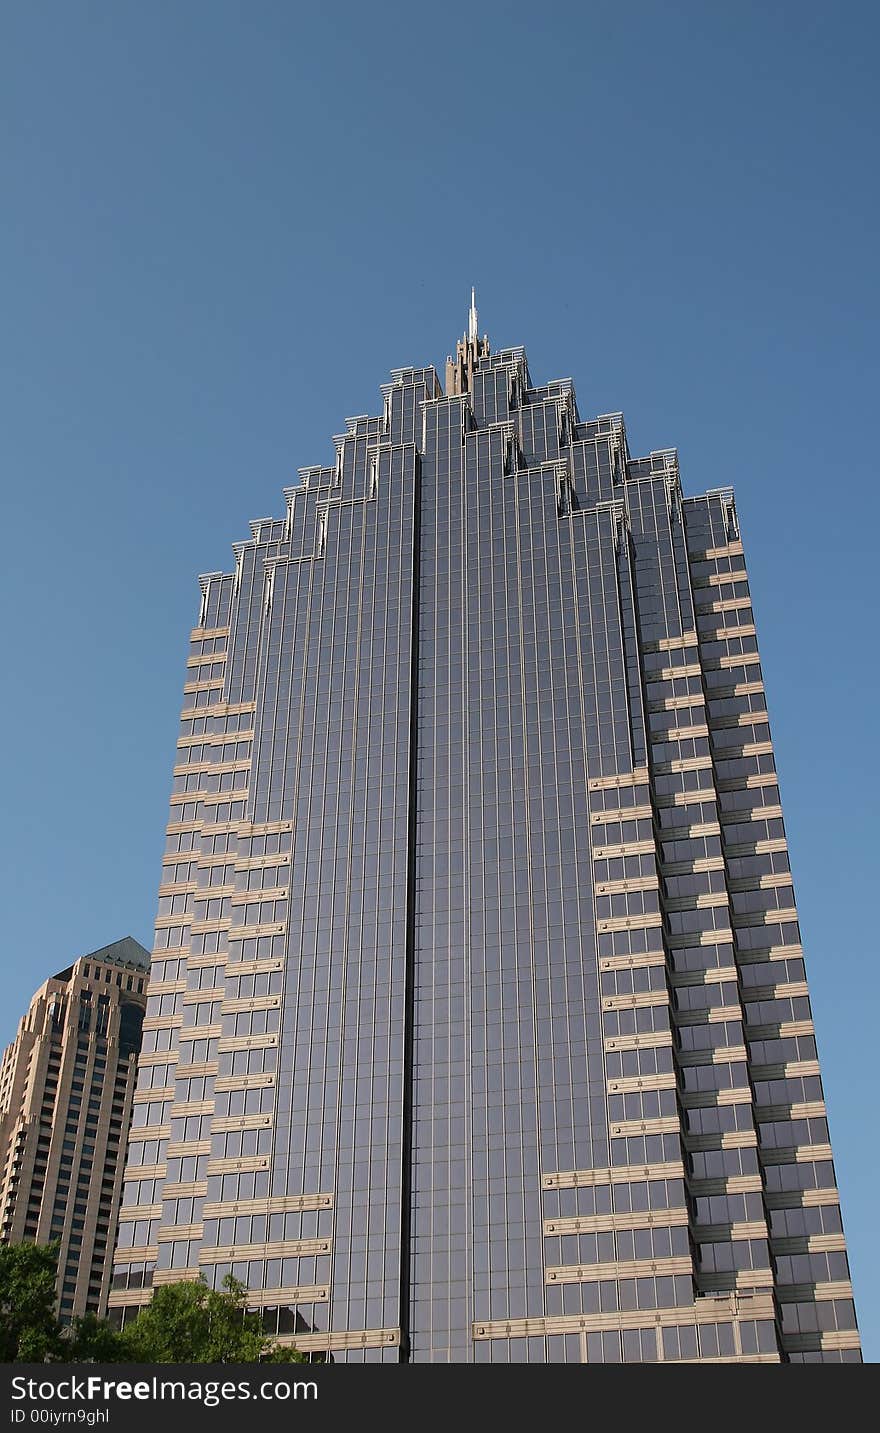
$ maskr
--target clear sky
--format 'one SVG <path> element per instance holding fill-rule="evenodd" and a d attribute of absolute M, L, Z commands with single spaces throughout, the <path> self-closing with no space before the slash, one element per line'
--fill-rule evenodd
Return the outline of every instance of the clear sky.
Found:
<path fill-rule="evenodd" d="M 375 410 L 390 367 L 443 361 L 465 323 L 471 283 L 493 346 L 525 344 L 535 380 L 573 376 L 583 416 L 624 409 L 633 453 L 677 445 L 687 492 L 733 483 L 746 544 L 865 1355 L 880 1355 L 877 1236 L 877 470 L 875 438 L 878 366 L 877 6 L 854 3 L 655 3 L 307 4 L 210 0 L 48 0 L 3 5 L 0 93 L 0 225 L 3 662 L 3 1041 L 41 980 L 74 957 L 129 932 L 150 946 L 188 633 L 197 616 L 197 572 L 231 568 L 230 542 L 247 537 L 249 519 L 283 512 L 281 489 L 302 465 L 328 461 L 345 415 Z"/>

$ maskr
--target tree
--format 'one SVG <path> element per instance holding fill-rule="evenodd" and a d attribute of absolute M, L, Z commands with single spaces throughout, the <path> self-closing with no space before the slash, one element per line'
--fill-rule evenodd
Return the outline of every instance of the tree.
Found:
<path fill-rule="evenodd" d="M 247 1288 L 229 1274 L 223 1281 L 223 1291 L 212 1290 L 202 1281 L 181 1281 L 156 1287 L 151 1301 L 124 1330 L 129 1360 L 146 1363 L 247 1363 L 261 1361 L 302 1362 L 303 1355 L 279 1345 L 264 1332 L 259 1314 L 247 1310 Z"/>
<path fill-rule="evenodd" d="M 105 1363 L 133 1361 L 126 1334 L 114 1329 L 110 1323 L 97 1317 L 94 1313 L 89 1313 L 74 1319 L 64 1334 L 64 1351 L 61 1356 L 64 1361 Z"/>
<path fill-rule="evenodd" d="M 42 1362 L 62 1355 L 61 1332 L 55 1309 L 58 1243 L 42 1246 L 31 1243 L 0 1246 L 0 1361 Z"/>
<path fill-rule="evenodd" d="M 76 1362 L 209 1363 L 304 1362 L 302 1353 L 279 1344 L 264 1332 L 260 1315 L 247 1309 L 247 1287 L 228 1275 L 221 1291 L 209 1289 L 205 1281 L 182 1281 L 156 1287 L 151 1301 L 122 1332 L 90 1313 L 75 1319 L 63 1329 L 55 1314 L 58 1245 L 0 1245 L 0 1362 Z"/>

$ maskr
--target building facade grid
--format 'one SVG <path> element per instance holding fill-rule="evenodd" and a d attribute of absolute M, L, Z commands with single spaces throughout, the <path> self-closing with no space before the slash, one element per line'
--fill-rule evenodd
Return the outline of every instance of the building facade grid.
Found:
<path fill-rule="evenodd" d="M 62 1322 L 105 1310 L 109 1292 L 128 1129 L 131 1120 L 150 956 L 133 938 L 126 937 L 79 959 L 44 983 L 36 993 L 0 1063 L 0 1242 L 58 1243 L 57 1308 Z"/>
<path fill-rule="evenodd" d="M 849 1361 L 861 1358 L 742 545 L 731 491 L 684 497 L 674 450 L 631 458 L 621 415 L 581 420 L 570 380 L 533 386 L 523 349 L 495 352 L 471 334 L 448 362 L 444 393 L 432 368 L 399 368 L 382 388 L 382 414 L 348 419 L 331 466 L 302 468 L 282 519 L 259 519 L 235 549 L 234 571 L 203 576 L 201 613 L 192 637 L 111 1310 L 122 1321 L 161 1282 L 182 1276 L 241 1277 L 271 1332 L 334 1361 Z"/>

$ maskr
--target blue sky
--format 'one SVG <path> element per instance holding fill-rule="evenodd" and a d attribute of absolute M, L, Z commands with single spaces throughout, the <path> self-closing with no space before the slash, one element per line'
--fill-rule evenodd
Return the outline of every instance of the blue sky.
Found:
<path fill-rule="evenodd" d="M 189 628 L 197 615 L 197 572 L 225 568 L 250 519 L 282 511 L 281 489 L 301 465 L 328 460 L 344 415 L 374 410 L 390 367 L 443 360 L 464 324 L 471 282 L 493 345 L 526 344 L 534 378 L 574 377 L 583 415 L 624 409 L 633 452 L 677 445 L 687 492 L 733 483 L 745 539 L 866 1357 L 880 1352 L 876 1203 L 877 821 L 876 459 L 877 319 L 876 57 L 880 12 L 869 4 L 747 3 L 336 4 L 56 2 L 4 7 L 0 111 L 2 339 L 0 343 L 4 644 L 3 1005 L 0 1040 L 8 1039 L 36 984 L 74 956 L 130 932 L 149 946 Z"/>

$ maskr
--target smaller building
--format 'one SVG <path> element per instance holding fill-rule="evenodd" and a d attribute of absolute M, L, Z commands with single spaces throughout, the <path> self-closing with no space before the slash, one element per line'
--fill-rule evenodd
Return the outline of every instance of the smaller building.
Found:
<path fill-rule="evenodd" d="M 128 1131 L 137 1073 L 150 955 L 134 938 L 126 937 L 79 959 L 46 981 L 36 993 L 0 1063 L 0 1240 L 5 1243 L 59 1241 L 58 1300 L 62 1322 L 91 1311 L 102 1315 L 106 1309 Z"/>

